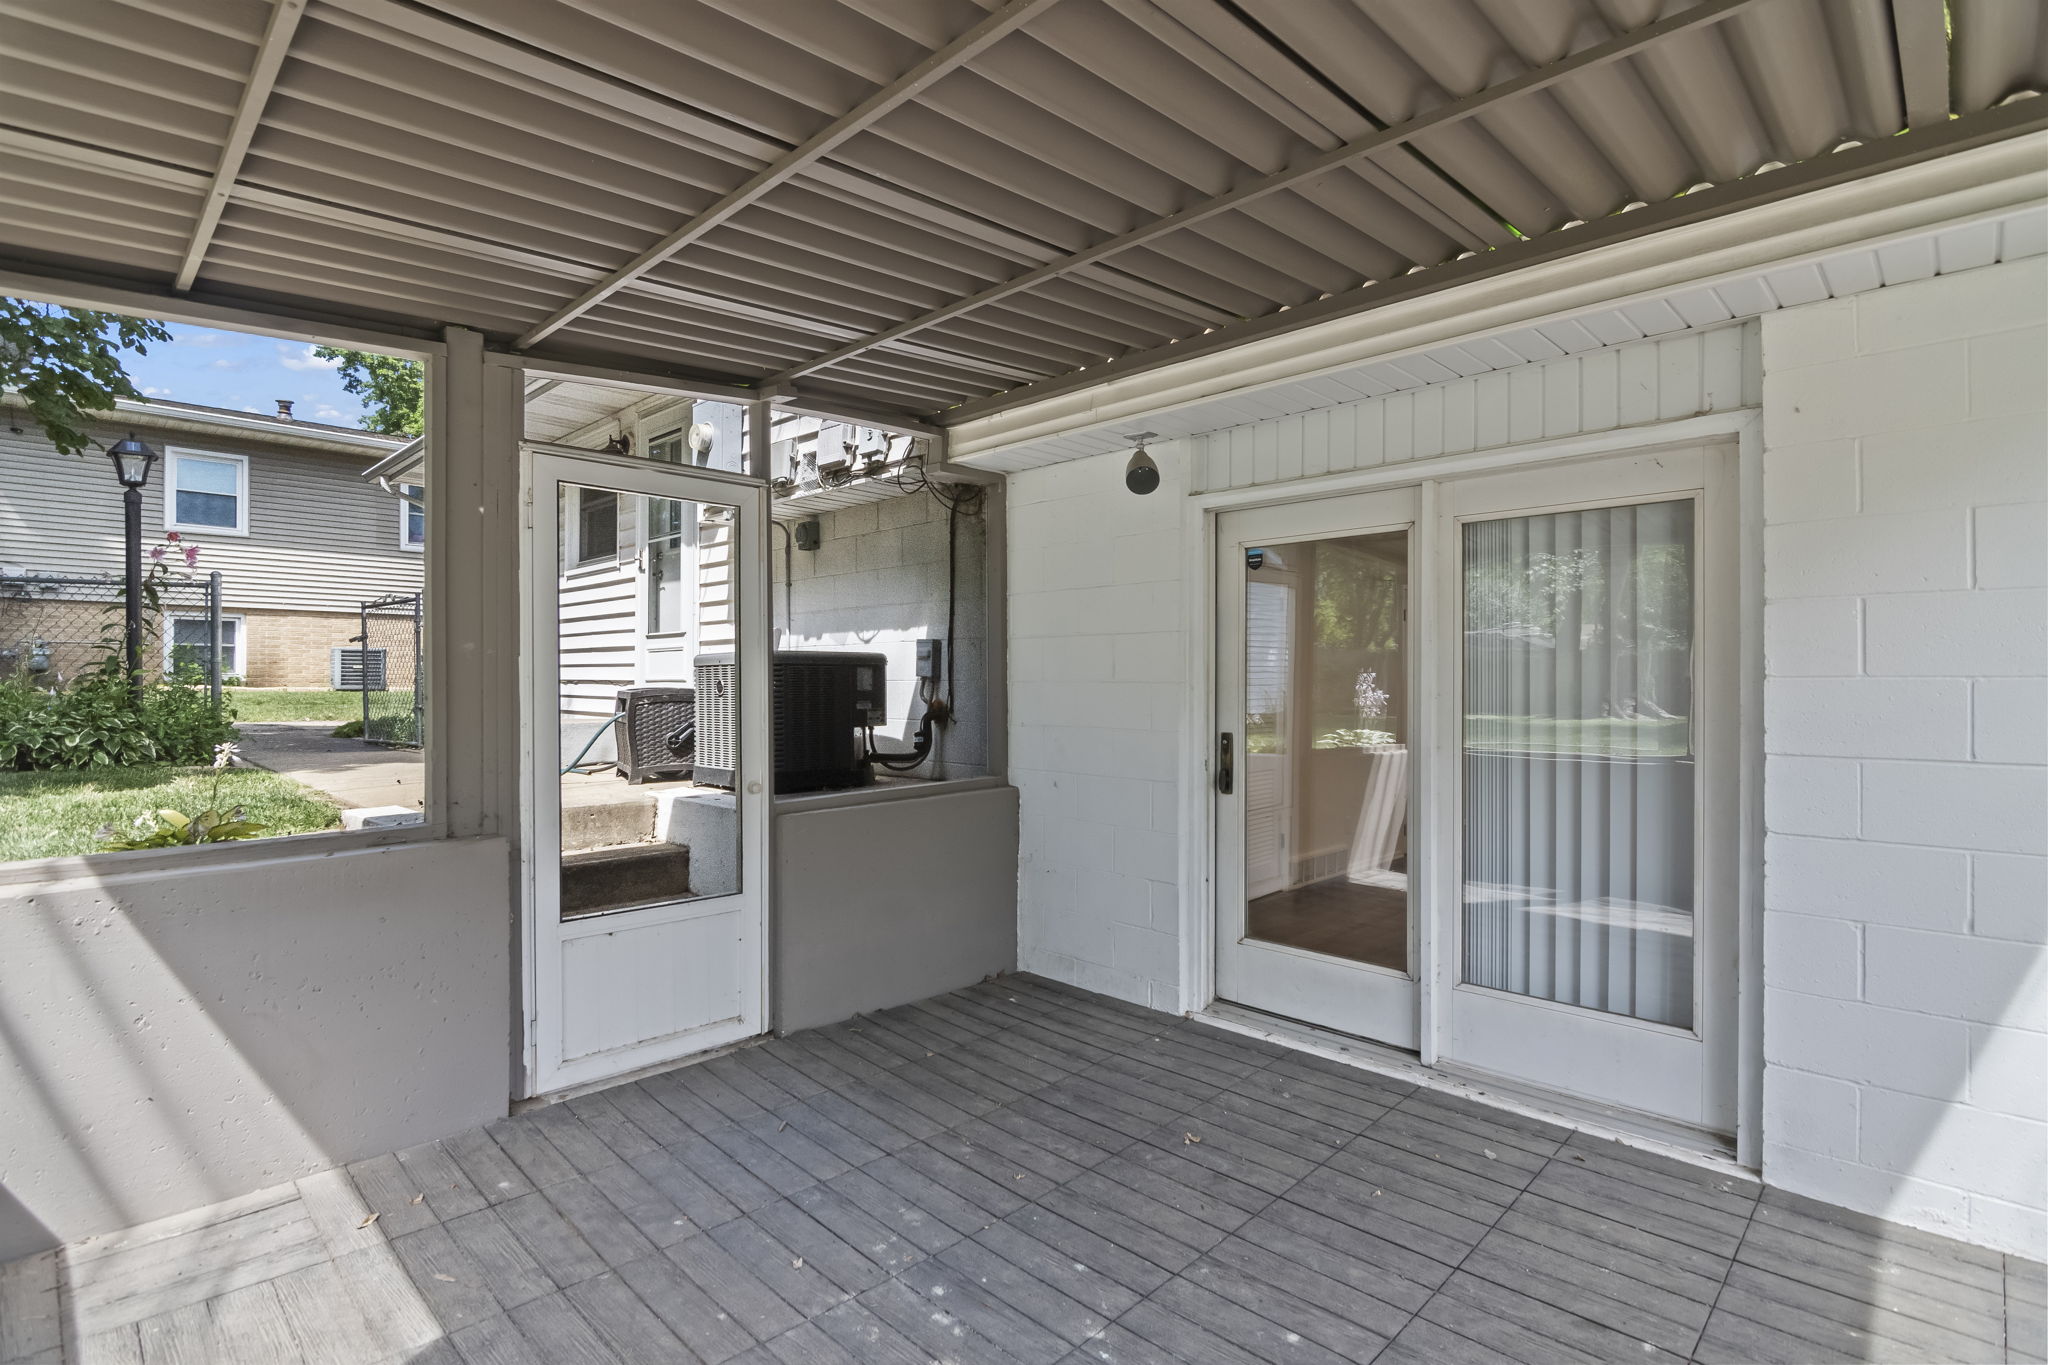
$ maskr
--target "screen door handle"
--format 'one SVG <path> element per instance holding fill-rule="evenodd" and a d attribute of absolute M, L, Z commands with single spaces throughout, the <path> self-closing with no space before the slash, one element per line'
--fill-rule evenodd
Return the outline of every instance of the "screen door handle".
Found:
<path fill-rule="evenodd" d="M 1220 794 L 1229 795 L 1234 791 L 1234 734 L 1226 731 L 1219 735 L 1219 749 L 1216 780 L 1216 789 Z"/>

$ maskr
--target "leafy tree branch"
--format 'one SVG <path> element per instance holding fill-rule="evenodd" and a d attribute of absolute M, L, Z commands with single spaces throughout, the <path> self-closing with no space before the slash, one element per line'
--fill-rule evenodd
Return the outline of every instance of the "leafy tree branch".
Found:
<path fill-rule="evenodd" d="M 17 392 L 33 418 L 60 452 L 78 455 L 98 444 L 86 430 L 89 414 L 111 412 L 118 398 L 140 398 L 122 364 L 120 352 L 146 353 L 146 343 L 169 341 L 169 331 L 158 321 L 0 297 L 0 390 Z"/>
<path fill-rule="evenodd" d="M 322 359 L 339 360 L 336 372 L 347 392 L 365 401 L 364 426 L 369 430 L 383 434 L 415 436 L 423 432 L 423 373 L 419 362 L 378 353 L 319 345 L 314 353 Z"/>

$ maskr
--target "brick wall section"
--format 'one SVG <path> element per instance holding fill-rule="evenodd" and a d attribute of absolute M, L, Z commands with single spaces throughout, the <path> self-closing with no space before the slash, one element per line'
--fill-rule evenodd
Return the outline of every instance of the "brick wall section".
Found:
<path fill-rule="evenodd" d="M 1138 498 L 1122 487 L 1123 453 L 1016 474 L 1009 483 L 1011 780 L 1020 792 L 1019 958 L 1022 968 L 1158 1009 L 1179 1010 L 1179 728 L 1187 692 L 1180 526 L 1189 460 L 1184 442 L 1153 448 L 1164 479 L 1155 494 Z"/>
<path fill-rule="evenodd" d="M 2047 1248 L 2043 1154 L 2048 1132 L 2048 984 L 2044 984 L 2048 674 L 2048 362 L 2042 320 L 2048 273 L 2039 257 L 1765 317 L 1766 871 L 1764 1175 L 1768 1181 L 1827 1200 L 2041 1257 Z"/>
<path fill-rule="evenodd" d="M 257 687 L 328 688 L 331 683 L 331 650 L 336 647 L 353 647 L 350 638 L 360 631 L 360 616 L 352 613 L 296 613 L 259 610 L 236 612 L 231 607 L 226 614 L 242 616 L 245 635 L 242 662 L 246 684 Z M 401 685 L 394 676 L 392 685 Z"/>
<path fill-rule="evenodd" d="M 360 628 L 357 613 L 286 612 L 240 608 L 228 603 L 223 616 L 241 619 L 245 636 L 239 665 L 249 686 L 265 687 L 327 688 L 331 683 L 330 649 L 347 645 Z M 66 680 L 98 662 L 106 652 L 102 638 L 118 640 L 121 618 L 121 604 L 30 601 L 0 601 L 0 650 L 12 650 L 25 658 L 37 638 L 50 644 L 53 677 Z M 159 622 L 148 617 L 142 653 L 146 666 L 164 658 Z M 406 686 L 400 659 L 391 660 L 392 686 Z M 14 662 L 0 657 L 0 669 Z M 204 614 L 180 609 L 177 614 Z"/>

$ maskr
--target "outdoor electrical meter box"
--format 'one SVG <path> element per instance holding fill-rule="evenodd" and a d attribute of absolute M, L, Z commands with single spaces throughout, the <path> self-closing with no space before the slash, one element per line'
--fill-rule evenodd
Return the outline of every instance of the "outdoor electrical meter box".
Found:
<path fill-rule="evenodd" d="M 942 674 L 944 641 L 927 638 L 916 641 L 916 676 L 920 679 L 936 680 Z"/>

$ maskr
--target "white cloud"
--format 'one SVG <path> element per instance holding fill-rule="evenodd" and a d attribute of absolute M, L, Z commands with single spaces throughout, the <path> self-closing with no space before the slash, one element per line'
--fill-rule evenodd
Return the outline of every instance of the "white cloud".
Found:
<path fill-rule="evenodd" d="M 316 355 L 314 346 L 309 344 L 297 346 L 281 342 L 278 346 L 279 362 L 286 369 L 296 371 L 336 369 L 340 363 L 338 358 L 322 358 Z"/>
<path fill-rule="evenodd" d="M 168 387 L 154 386 L 144 386 L 141 391 L 145 397 L 170 397 L 172 391 Z"/>
<path fill-rule="evenodd" d="M 319 421 L 337 423 L 345 423 L 348 419 L 347 415 L 332 406 L 321 404 L 314 410 L 313 419 Z"/>

